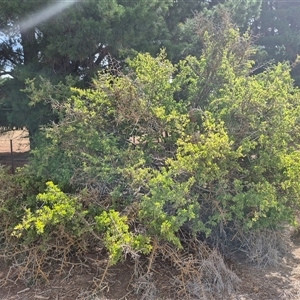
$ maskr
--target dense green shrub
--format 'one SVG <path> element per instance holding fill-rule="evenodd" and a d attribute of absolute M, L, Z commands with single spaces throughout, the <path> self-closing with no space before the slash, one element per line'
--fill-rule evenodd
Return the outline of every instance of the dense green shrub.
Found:
<path fill-rule="evenodd" d="M 44 236 L 53 227 L 76 232 L 79 226 L 87 229 L 75 234 L 81 237 L 92 232 L 100 238 L 110 253 L 111 261 L 116 262 L 125 251 L 149 253 L 152 241 L 168 241 L 182 248 L 179 232 L 185 230 L 193 234 L 203 234 L 207 236 L 217 227 L 225 228 L 233 223 L 244 230 L 275 227 L 288 222 L 293 223 L 299 207 L 299 177 L 300 161 L 298 157 L 299 141 L 299 90 L 293 86 L 288 64 L 281 64 L 271 67 L 259 75 L 251 75 L 253 49 L 251 45 L 251 38 L 246 34 L 241 37 L 237 29 L 229 23 L 227 18 L 222 19 L 218 27 L 200 17 L 197 27 L 205 22 L 203 37 L 204 50 L 199 57 L 189 57 L 175 66 L 167 59 L 164 50 L 155 59 L 148 54 L 140 54 L 128 63 L 127 74 L 121 74 L 117 77 L 101 72 L 90 89 L 71 89 L 72 96 L 58 106 L 54 100 L 52 104 L 60 118 L 57 124 L 48 125 L 41 132 L 29 166 L 24 172 L 43 184 L 49 181 L 46 193 L 36 196 L 36 206 L 32 205 L 32 195 L 25 197 L 24 205 L 25 209 L 23 221 L 15 222 L 15 236 L 24 236 L 34 231 L 37 236 Z M 30 85 L 32 96 L 43 92 Z"/>

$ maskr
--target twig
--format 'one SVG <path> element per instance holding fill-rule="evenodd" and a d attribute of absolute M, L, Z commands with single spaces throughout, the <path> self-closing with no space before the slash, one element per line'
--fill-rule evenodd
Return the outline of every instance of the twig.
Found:
<path fill-rule="evenodd" d="M 150 257 L 149 258 L 149 262 L 147 270 L 147 273 L 149 273 L 151 269 L 153 263 L 154 257 L 155 259 L 155 254 L 158 246 L 156 238 L 154 238 L 153 245 L 153 246 Z"/>

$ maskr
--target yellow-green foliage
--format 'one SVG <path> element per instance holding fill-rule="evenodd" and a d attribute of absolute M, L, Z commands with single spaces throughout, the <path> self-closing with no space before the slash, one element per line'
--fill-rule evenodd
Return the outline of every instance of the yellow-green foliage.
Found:
<path fill-rule="evenodd" d="M 130 231 L 126 216 L 120 216 L 119 212 L 112 210 L 107 211 L 109 212 L 104 211 L 101 215 L 95 217 L 97 229 L 104 232 L 104 243 L 110 255 L 110 263 L 114 264 L 121 259 L 123 253 L 129 253 L 133 251 L 137 252 L 141 252 L 147 255 L 151 250 L 150 240 L 147 236 L 141 235 L 135 235 Z"/>
<path fill-rule="evenodd" d="M 40 208 L 33 212 L 32 212 L 30 208 L 25 209 L 25 214 L 21 223 L 15 226 L 14 230 L 12 234 L 17 237 L 21 237 L 24 232 L 30 230 L 35 232 L 39 235 L 45 234 L 45 230 L 49 232 L 56 225 L 66 224 L 72 220 L 75 216 L 76 211 L 80 210 L 81 206 L 78 202 L 76 197 L 67 195 L 60 190 L 52 181 L 46 183 L 47 187 L 45 193 L 38 194 L 36 198 L 37 202 L 40 204 Z"/>

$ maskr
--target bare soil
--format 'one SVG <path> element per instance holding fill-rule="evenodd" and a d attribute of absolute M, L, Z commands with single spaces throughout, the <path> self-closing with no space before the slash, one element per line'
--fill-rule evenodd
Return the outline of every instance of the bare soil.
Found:
<path fill-rule="evenodd" d="M 30 149 L 30 144 L 27 130 L 14 130 L 0 134 L 0 165 L 4 165 L 10 168 L 11 173 L 12 170 L 22 166 L 27 162 L 28 156 Z"/>
<path fill-rule="evenodd" d="M 124 262 L 110 268 L 105 279 L 105 283 L 100 290 L 99 285 L 103 272 L 96 272 L 92 265 L 87 263 L 88 267 L 84 271 L 75 268 L 67 270 L 62 274 L 58 274 L 47 283 L 36 286 L 29 283 L 8 281 L 0 287 L 0 300 L 19 299 L 27 300 L 34 299 L 62 299 L 66 300 L 81 299 L 89 299 L 102 300 L 106 299 L 117 300 L 126 299 L 131 300 L 146 299 L 177 299 L 173 281 L 176 270 L 164 262 L 157 259 L 150 275 L 157 292 L 155 297 L 144 297 L 141 295 L 142 289 L 142 284 L 136 284 L 133 279 L 134 269 L 134 263 L 129 259 Z M 234 261 L 227 261 L 227 265 L 237 274 L 241 281 L 237 287 L 236 292 L 218 299 L 238 300 L 275 300 L 300 299 L 300 237 L 296 235 L 293 239 L 290 255 L 286 257 L 280 266 L 276 267 L 259 268 L 248 264 L 239 257 Z M 3 280 L 9 271 L 9 267 L 3 263 L 0 267 L 0 280 Z M 188 299 L 216 299 L 212 297 L 199 295 L 198 297 Z"/>
<path fill-rule="evenodd" d="M 13 152 L 16 153 L 21 153 L 28 152 L 30 149 L 30 144 L 28 135 L 28 131 L 24 129 L 25 130 L 17 130 L 9 131 L 4 133 L 0 133 L 0 153 L 10 153 L 11 151 L 11 146 L 10 141 L 12 141 Z"/>

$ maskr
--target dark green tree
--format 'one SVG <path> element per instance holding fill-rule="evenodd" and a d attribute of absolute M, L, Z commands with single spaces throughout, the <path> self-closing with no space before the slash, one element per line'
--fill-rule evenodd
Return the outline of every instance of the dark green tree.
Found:
<path fill-rule="evenodd" d="M 71 75 L 78 81 L 73 83 L 83 87 L 89 85 L 90 80 L 95 73 L 110 64 L 112 68 L 120 68 L 120 63 L 116 58 L 121 59 L 125 52 L 132 49 L 140 50 L 148 48 L 152 53 L 160 48 L 160 44 L 155 42 L 165 29 L 164 16 L 171 3 L 167 0 L 161 1 L 118 1 L 90 0 L 77 2 L 49 20 L 28 27 L 26 16 L 32 15 L 33 20 L 46 5 L 51 8 L 51 1 L 38 2 L 34 1 L 3 1 L 0 21 L 2 26 L 1 30 L 0 63 L 2 75 L 10 75 L 10 80 L 7 80 L 3 87 L 4 92 L 1 98 L 2 107 L 6 109 L 6 118 L 1 119 L 1 124 L 9 124 L 13 126 L 26 126 L 32 132 L 36 131 L 40 126 L 55 119 L 47 103 L 41 101 L 32 106 L 28 106 L 30 100 L 23 91 L 26 79 L 33 79 L 41 76 L 49 79 L 54 84 L 65 80 L 66 75 Z"/>
<path fill-rule="evenodd" d="M 300 52 L 300 21 L 299 17 L 300 11 L 300 0 L 290 1 L 282 0 L 284 1 L 263 1 L 261 15 L 259 19 L 254 22 L 252 27 L 254 34 L 258 36 L 257 44 L 260 48 L 262 53 L 264 53 L 264 61 L 271 61 L 278 62 L 289 61 L 293 64 Z M 300 67 L 295 64 L 292 73 L 293 77 L 298 86 L 300 83 Z"/>
<path fill-rule="evenodd" d="M 138 52 L 158 53 L 160 48 L 165 47 L 172 61 L 177 61 L 192 53 L 199 53 L 202 46 L 196 37 L 193 16 L 198 12 L 209 11 L 218 4 L 229 6 L 233 15 L 237 15 L 242 25 L 256 14 L 255 9 L 261 0 L 251 0 L 243 1 L 243 7 L 248 7 L 247 14 L 240 14 L 240 7 L 233 5 L 231 1 L 215 1 L 201 0 L 197 1 L 143 0 L 136 1 L 128 0 L 94 0 L 74 1 L 72 5 L 53 16 L 49 18 L 54 6 L 58 3 L 50 0 L 44 1 L 10 1 L 4 0 L 2 4 L 0 18 L 1 29 L 0 60 L 1 74 L 10 75 L 10 79 L 4 83 L 0 101 L 1 116 L 0 125 L 7 125 L 19 127 L 27 126 L 32 136 L 37 131 L 40 125 L 55 121 L 57 117 L 50 108 L 47 99 L 41 98 L 33 103 L 24 92 L 26 79 L 35 80 L 36 86 L 42 81 L 40 77 L 49 79 L 52 84 L 66 83 L 66 76 L 73 77 L 72 85 L 83 88 L 90 86 L 91 80 L 99 70 L 108 69 L 115 75 L 124 64 L 126 58 Z M 38 19 L 42 10 L 44 19 Z M 64 97 L 58 96 L 63 101 Z"/>

